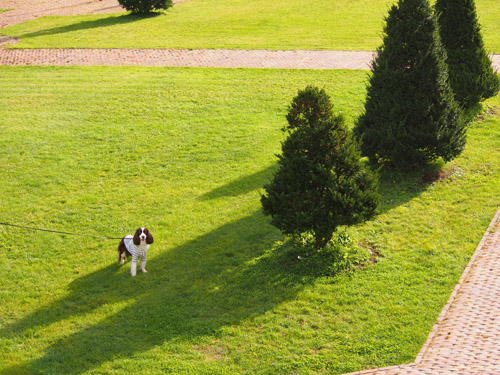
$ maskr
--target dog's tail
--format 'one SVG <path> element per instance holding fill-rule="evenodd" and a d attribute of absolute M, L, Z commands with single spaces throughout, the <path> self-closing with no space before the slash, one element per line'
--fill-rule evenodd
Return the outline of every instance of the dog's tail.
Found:
<path fill-rule="evenodd" d="M 122 258 L 122 254 L 125 254 L 125 258 L 126 256 L 127 250 L 124 242 L 124 238 L 122 238 L 118 246 L 118 261 L 120 262 Z"/>

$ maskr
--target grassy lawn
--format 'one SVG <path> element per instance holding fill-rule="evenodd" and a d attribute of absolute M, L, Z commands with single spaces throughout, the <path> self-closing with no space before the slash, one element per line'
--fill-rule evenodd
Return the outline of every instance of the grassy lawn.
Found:
<path fill-rule="evenodd" d="M 442 167 L 446 177 L 431 184 L 422 184 L 422 176 L 403 177 L 385 172 L 381 179 L 382 206 L 375 220 L 348 230 L 355 240 L 374 247 L 381 254 L 376 265 L 371 265 L 331 278 L 307 267 L 262 214 L 259 200 L 262 185 L 271 178 L 279 151 L 286 108 L 298 89 L 311 83 L 327 89 L 337 110 L 343 110 L 350 124 L 362 109 L 367 72 L 259 70 L 124 68 L 40 68 L 0 67 L 0 167 L 2 174 L 0 221 L 95 235 L 122 236 L 146 224 L 156 237 L 148 259 L 148 273 L 130 278 L 127 265 L 118 266 L 115 241 L 16 230 L 0 226 L 0 253 L 4 262 L 0 280 L 0 374 L 231 374 L 247 372 L 253 374 L 334 374 L 413 361 L 500 202 L 500 116 L 492 116 L 471 126 L 466 150 L 460 158 Z M 489 104 L 500 105 L 498 97 Z"/>
<path fill-rule="evenodd" d="M 315 0 L 306 2 L 299 0 L 254 0 L 250 2 L 243 0 L 194 0 L 176 5 L 160 17 L 140 18 L 122 13 L 103 15 L 60 17 L 46 17 L 0 30 L 0 34 L 14 36 L 22 40 L 13 48 L 88 48 L 191 48 L 270 49 L 316 49 L 373 50 L 380 45 L 384 18 L 393 0 Z M 477 0 L 477 6 L 486 45 L 490 52 L 500 52 L 500 26 L 497 21 L 500 17 L 500 10 L 496 0 Z"/>

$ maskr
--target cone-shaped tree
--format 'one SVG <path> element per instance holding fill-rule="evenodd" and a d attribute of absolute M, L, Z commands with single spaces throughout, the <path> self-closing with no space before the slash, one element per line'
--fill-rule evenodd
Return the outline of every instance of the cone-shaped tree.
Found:
<path fill-rule="evenodd" d="M 338 226 L 359 223 L 373 216 L 379 201 L 377 176 L 360 162 L 360 154 L 355 142 L 347 133 L 342 116 L 333 116 L 330 100 L 324 90 L 309 86 L 293 99 L 287 116 L 288 126 L 283 129 L 289 135 L 282 145 L 282 155 L 278 156 L 279 167 L 271 183 L 264 187 L 267 194 L 262 196 L 261 200 L 265 214 L 272 216 L 272 224 L 288 235 L 299 235 L 308 231 L 314 235 L 317 247 L 325 246 Z"/>
<path fill-rule="evenodd" d="M 462 105 L 466 107 L 472 106 L 487 98 L 494 96 L 499 92 L 499 77 L 494 72 L 490 60 L 484 46 L 476 13 L 475 5 L 473 0 L 437 0 L 435 8 L 440 28 L 440 36 L 447 53 L 447 63 L 449 68 L 450 84 L 456 95 L 456 100 Z"/>
<path fill-rule="evenodd" d="M 448 82 L 448 70 L 445 62 L 446 54 L 440 41 L 437 23 L 427 0 L 400 0 L 397 5 L 393 5 L 386 19 L 382 46 L 377 49 L 378 55 L 372 63 L 372 74 L 369 81 L 364 113 L 360 116 L 354 130 L 356 136 L 362 143 L 362 153 L 375 161 L 390 161 L 395 165 L 403 169 L 415 164 L 423 165 L 440 157 L 448 161 L 460 154 L 465 144 L 465 124 L 461 117 L 461 112 Z"/>
<path fill-rule="evenodd" d="M 172 0 L 118 0 L 119 4 L 127 10 L 131 11 L 132 13 L 139 14 L 146 14 L 162 9 L 168 9 L 173 5 Z"/>

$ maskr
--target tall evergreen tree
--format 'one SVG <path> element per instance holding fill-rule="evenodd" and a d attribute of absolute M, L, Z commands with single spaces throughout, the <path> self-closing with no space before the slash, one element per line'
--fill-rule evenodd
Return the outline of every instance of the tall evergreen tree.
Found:
<path fill-rule="evenodd" d="M 477 17 L 474 0 L 437 0 L 435 8 L 440 28 L 440 36 L 447 53 L 447 63 L 449 68 L 450 84 L 456 95 L 456 99 L 462 106 L 469 107 L 487 98 L 494 96 L 498 93 L 500 87 L 499 78 L 494 72 L 489 58 L 484 46 Z"/>
<path fill-rule="evenodd" d="M 288 235 L 299 235 L 309 231 L 315 236 L 317 248 L 325 246 L 338 226 L 356 224 L 372 217 L 379 201 L 377 176 L 360 162 L 360 155 L 356 142 L 348 135 L 342 116 L 333 116 L 330 100 L 324 90 L 309 86 L 293 99 L 287 116 L 288 124 L 283 130 L 288 132 L 288 138 L 282 143 L 282 154 L 278 159 L 279 168 L 270 184 L 264 187 L 267 194 L 262 196 L 261 200 L 265 214 L 272 216 L 272 224 Z"/>
<path fill-rule="evenodd" d="M 362 153 L 376 161 L 389 161 L 403 169 L 415 164 L 425 164 L 440 157 L 447 161 L 460 154 L 465 144 L 465 124 L 461 117 L 461 112 L 448 82 L 448 70 L 445 62 L 446 54 L 440 41 L 437 23 L 427 0 L 399 0 L 398 4 L 392 6 L 386 19 L 383 43 L 377 50 L 378 54 L 372 64 L 372 74 L 369 81 L 364 113 L 360 116 L 354 130 L 356 137 L 362 141 Z"/>

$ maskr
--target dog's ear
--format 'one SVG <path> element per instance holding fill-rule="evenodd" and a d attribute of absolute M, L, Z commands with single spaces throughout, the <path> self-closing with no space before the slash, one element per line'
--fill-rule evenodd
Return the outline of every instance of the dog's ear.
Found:
<path fill-rule="evenodd" d="M 146 243 L 148 244 L 152 244 L 154 241 L 154 239 L 151 233 L 148 229 L 145 229 L 146 237 Z"/>
<path fill-rule="evenodd" d="M 140 235 L 141 229 L 139 229 L 141 228 L 137 229 L 133 237 L 133 243 L 137 246 L 141 245 L 140 244 Z"/>

